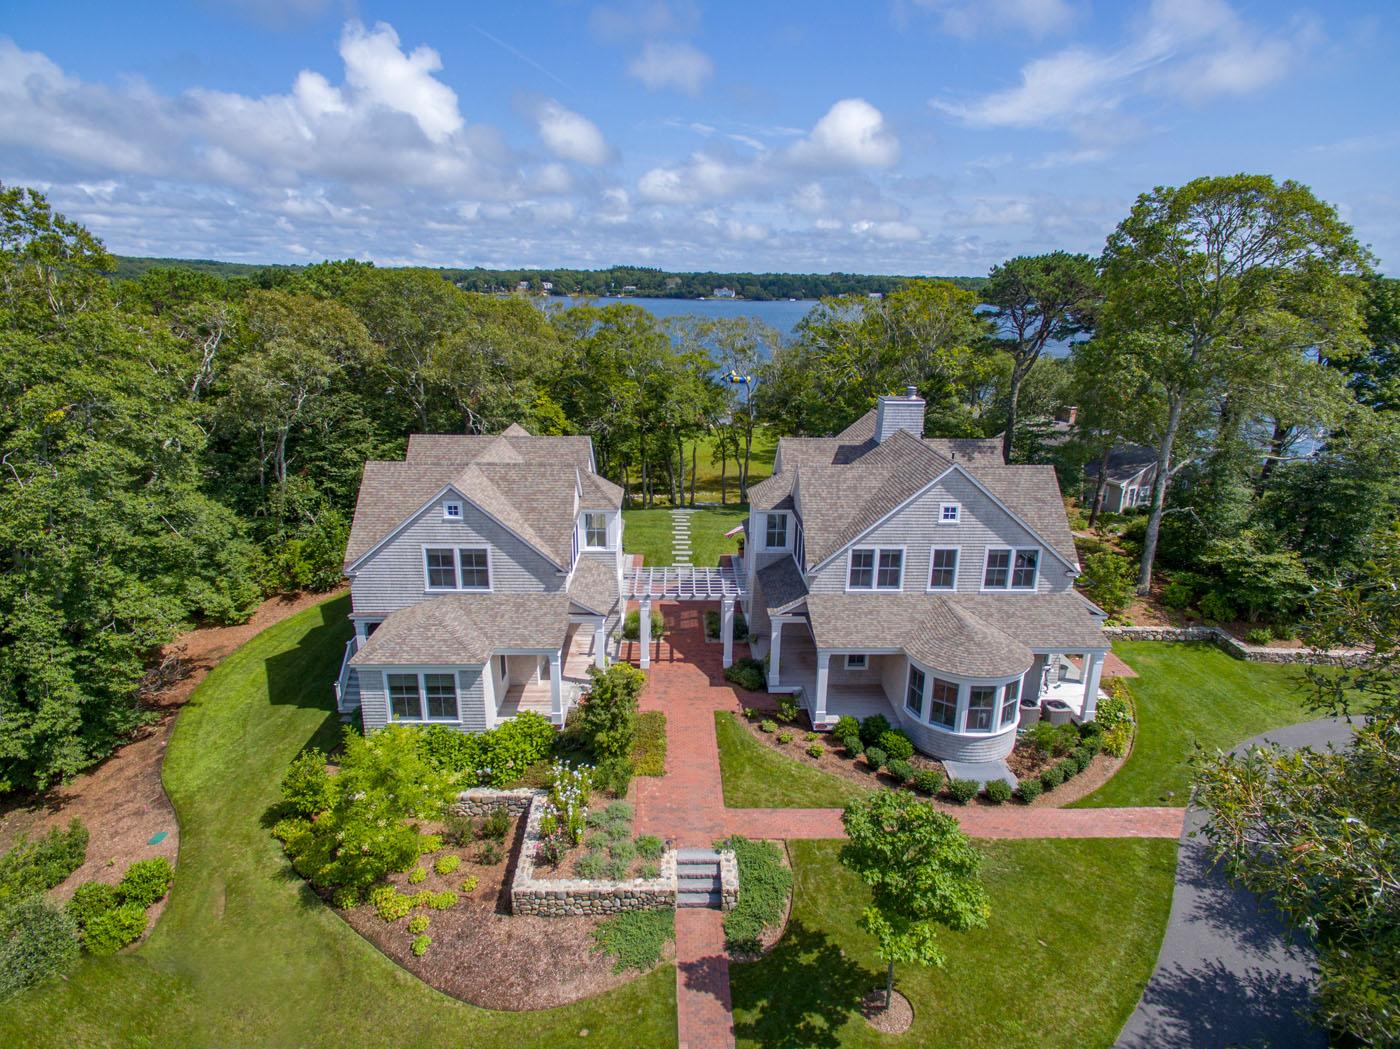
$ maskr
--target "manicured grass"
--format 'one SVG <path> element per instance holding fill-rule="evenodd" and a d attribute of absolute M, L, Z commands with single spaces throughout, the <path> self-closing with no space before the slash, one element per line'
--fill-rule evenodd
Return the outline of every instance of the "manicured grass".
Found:
<path fill-rule="evenodd" d="M 714 441 L 707 436 L 700 439 L 696 454 L 696 501 L 719 502 L 722 494 L 719 463 L 713 460 Z M 750 486 L 771 476 L 778 438 L 771 430 L 761 427 L 755 431 L 750 464 Z M 727 502 L 738 503 L 740 496 L 738 485 L 738 465 L 731 455 L 727 467 Z M 690 462 L 690 445 L 686 444 L 687 470 Z"/>
<path fill-rule="evenodd" d="M 864 992 L 883 984 L 884 965 L 874 956 L 873 941 L 856 924 L 869 896 L 864 886 L 837 862 L 838 842 L 790 842 L 795 878 L 793 911 L 782 941 L 760 962 L 730 967 L 738 1045 L 754 1047 L 879 1047 L 893 1044 L 978 1049 L 990 1046 L 1048 1049 L 1110 1046 L 1137 1002 L 1154 965 L 1170 904 L 1176 845 L 1175 841 L 1120 839 L 979 842 L 992 911 L 988 928 L 963 934 L 941 931 L 937 938 L 948 959 L 944 969 L 896 966 L 896 986 L 914 1005 L 914 1028 L 895 1039 L 872 1030 L 855 1009 Z"/>
<path fill-rule="evenodd" d="M 307 745 L 331 746 L 341 735 L 329 688 L 348 636 L 348 599 L 340 598 L 301 613 L 255 637 L 211 672 L 181 713 L 166 755 L 163 782 L 179 817 L 181 839 L 175 884 L 166 910 L 147 943 L 134 953 L 83 961 L 70 977 L 22 994 L 0 1007 L 0 1046 L 321 1046 L 508 1047 L 576 1044 L 584 1027 L 591 1046 L 675 1045 L 674 970 L 668 966 L 608 994 L 570 1006 L 533 1013 L 494 1012 L 468 1006 L 434 991 L 384 957 L 323 904 L 292 871 L 262 823 L 288 761 Z"/>
<path fill-rule="evenodd" d="M 643 555 L 645 565 L 652 566 L 672 565 L 672 521 L 669 509 L 634 509 L 623 511 L 624 529 L 623 544 L 625 553 Z"/>
<path fill-rule="evenodd" d="M 709 567 L 718 565 L 721 554 L 738 553 L 738 538 L 725 538 L 724 533 L 743 523 L 747 517 L 747 509 L 720 510 L 716 509 L 699 509 L 691 517 L 692 560 L 695 565 Z"/>
<path fill-rule="evenodd" d="M 1252 663 L 1235 659 L 1212 645 L 1156 642 L 1118 642 L 1113 649 L 1140 675 L 1127 682 L 1135 701 L 1139 723 L 1133 751 L 1122 769 L 1104 786 L 1077 804 L 1084 807 L 1187 804 L 1190 780 L 1189 759 L 1197 743 L 1208 750 L 1227 749 L 1266 730 L 1320 717 L 1304 704 L 1303 672 L 1300 667 Z"/>
<path fill-rule="evenodd" d="M 645 564 L 651 566 L 667 566 L 675 563 L 672 541 L 673 518 L 670 508 L 624 510 L 624 550 L 628 553 L 642 553 Z M 748 511 L 740 509 L 719 510 L 704 508 L 692 513 L 690 522 L 692 558 L 694 564 L 700 566 L 717 566 L 721 553 L 735 553 L 738 549 L 737 538 L 727 539 L 723 534 L 745 520 Z"/>
<path fill-rule="evenodd" d="M 865 792 L 856 784 L 793 760 L 754 740 L 730 712 L 715 712 L 725 806 L 742 808 L 839 808 Z"/>

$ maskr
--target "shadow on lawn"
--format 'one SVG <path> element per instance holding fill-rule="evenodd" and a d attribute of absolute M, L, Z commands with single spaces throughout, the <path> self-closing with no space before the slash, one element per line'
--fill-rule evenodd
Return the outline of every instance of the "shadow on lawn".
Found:
<path fill-rule="evenodd" d="M 310 628 L 295 647 L 271 657 L 265 661 L 268 701 L 271 706 L 290 706 L 327 709 L 332 718 L 336 716 L 332 684 L 338 674 L 346 643 L 353 632 L 348 619 L 350 602 L 348 594 L 315 607 L 321 621 Z"/>
<path fill-rule="evenodd" d="M 848 1020 L 859 1017 L 859 1006 L 864 995 L 882 982 L 881 975 L 847 957 L 839 945 L 823 933 L 806 926 L 794 918 L 773 951 L 759 962 L 736 966 L 730 972 L 739 978 L 731 981 L 736 1015 L 753 1014 L 735 1025 L 736 1036 L 770 1049 L 834 1049 L 841 1044 L 840 1029 Z"/>

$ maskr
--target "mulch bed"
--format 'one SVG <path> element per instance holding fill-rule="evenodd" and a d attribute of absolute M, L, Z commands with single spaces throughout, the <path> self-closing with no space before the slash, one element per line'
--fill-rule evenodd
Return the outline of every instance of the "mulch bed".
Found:
<path fill-rule="evenodd" d="M 913 1012 L 912 1005 L 904 995 L 896 990 L 891 993 L 889 1008 L 885 1008 L 885 994 L 882 988 L 870 991 L 862 1001 L 861 1012 L 869 1025 L 876 1030 L 886 1034 L 901 1034 L 909 1030 L 913 1023 Z"/>
<path fill-rule="evenodd" d="M 405 893 L 451 889 L 459 893 L 458 903 L 448 910 L 416 909 L 410 916 L 391 923 L 384 922 L 369 904 L 338 914 L 390 959 L 439 991 L 483 1008 L 516 1011 L 550 1008 L 601 994 L 638 977 L 638 972 L 613 973 L 613 958 L 594 952 L 593 933 L 604 918 L 547 918 L 510 915 L 508 883 L 522 843 L 523 820 L 514 820 L 509 856 L 491 867 L 478 863 L 479 842 L 445 849 L 422 860 L 429 873 L 425 881 L 411 886 L 407 874 L 396 874 L 389 879 Z M 423 957 L 414 957 L 410 950 L 414 935 L 406 929 L 411 916 L 427 915 L 432 943 Z M 464 862 L 450 876 L 433 873 L 431 863 L 439 855 L 459 854 Z M 470 896 L 459 892 L 463 881 L 474 874 L 480 882 Z M 669 945 L 663 963 L 674 959 L 674 946 Z"/>

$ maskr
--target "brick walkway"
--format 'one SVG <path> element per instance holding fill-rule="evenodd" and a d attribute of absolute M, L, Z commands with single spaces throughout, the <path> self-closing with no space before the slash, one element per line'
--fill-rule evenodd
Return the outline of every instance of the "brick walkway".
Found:
<path fill-rule="evenodd" d="M 843 837 L 838 809 L 725 809 L 713 714 L 718 710 L 742 713 L 736 691 L 723 680 L 721 646 L 704 641 L 703 614 L 711 603 L 687 602 L 661 605 L 668 626 L 664 640 L 653 644 L 649 681 L 640 701 L 643 710 L 661 710 L 666 714 L 668 748 L 665 777 L 636 779 L 636 826 L 639 832 L 659 835 L 678 847 L 709 847 L 716 839 L 732 834 L 771 839 L 829 839 Z M 714 910 L 685 909 L 677 911 L 677 1008 L 681 1049 L 726 1049 L 734 1044 L 726 957 L 723 948 L 722 915 Z M 1182 831 L 1184 808 L 1073 809 L 971 806 L 957 817 L 963 829 L 972 836 L 990 838 L 1142 837 L 1177 838 Z M 624 644 L 622 657 L 636 663 L 640 656 L 638 643 Z"/>

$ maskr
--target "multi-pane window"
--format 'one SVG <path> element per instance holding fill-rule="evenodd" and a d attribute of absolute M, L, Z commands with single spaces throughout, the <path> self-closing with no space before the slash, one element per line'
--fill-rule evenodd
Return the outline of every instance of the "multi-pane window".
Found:
<path fill-rule="evenodd" d="M 405 719 L 419 720 L 422 716 L 418 686 L 418 676 L 414 674 L 396 674 L 392 673 L 387 675 L 387 684 L 391 715 L 394 720 Z"/>
<path fill-rule="evenodd" d="M 432 719 L 457 720 L 458 716 L 456 691 L 454 675 L 449 673 L 431 673 L 423 675 L 423 682 L 426 711 L 425 718 Z"/>
<path fill-rule="evenodd" d="M 850 554 L 848 577 L 848 589 L 854 590 L 867 589 L 872 589 L 874 582 L 875 550 L 868 548 L 862 549 L 853 549 Z"/>
<path fill-rule="evenodd" d="M 463 515 L 462 503 L 449 501 L 443 504 L 444 513 L 444 517 L 449 520 L 461 520 Z"/>
<path fill-rule="evenodd" d="M 450 548 L 429 548 L 425 552 L 428 589 L 456 589 L 457 582 L 454 550 Z"/>
<path fill-rule="evenodd" d="M 897 590 L 902 587 L 902 572 L 903 550 L 899 549 L 879 550 L 878 565 L 876 579 L 876 589 L 890 589 Z"/>
<path fill-rule="evenodd" d="M 958 692 L 958 685 L 953 682 L 935 678 L 932 685 L 929 722 L 952 730 L 956 723 Z"/>
<path fill-rule="evenodd" d="M 845 663 L 847 670 L 863 670 L 867 668 L 868 664 L 868 658 L 866 654 L 847 654 Z"/>
<path fill-rule="evenodd" d="M 607 517 L 605 513 L 588 512 L 584 514 L 585 534 L 585 546 L 590 549 L 606 549 L 608 545 L 607 526 Z"/>
<path fill-rule="evenodd" d="M 1003 729 L 1016 721 L 1017 715 L 1017 710 L 1021 689 L 1021 679 L 1017 679 L 1005 685 L 1001 710 L 1000 725 Z"/>
<path fill-rule="evenodd" d="M 983 587 L 990 589 L 1004 589 L 1008 584 L 1012 551 L 1008 549 L 988 549 L 986 556 Z"/>
<path fill-rule="evenodd" d="M 787 515 L 780 513 L 771 513 L 766 515 L 765 532 L 765 548 L 770 549 L 784 549 L 787 544 Z"/>
<path fill-rule="evenodd" d="M 1011 581 L 1011 589 L 1035 589 L 1036 583 L 1039 549 L 1020 549 L 1015 552 L 1015 558 Z"/>
<path fill-rule="evenodd" d="M 478 589 L 485 590 L 490 588 L 488 549 L 482 547 L 460 548 L 458 551 L 461 573 L 460 589 Z"/>
<path fill-rule="evenodd" d="M 940 523 L 957 523 L 960 519 L 960 505 L 956 503 L 945 503 L 940 505 Z"/>
<path fill-rule="evenodd" d="M 958 548 L 934 548 L 931 553 L 931 567 L 929 588 L 935 590 L 955 590 L 958 559 Z"/>
<path fill-rule="evenodd" d="M 969 690 L 969 697 L 967 713 L 966 732 L 984 732 L 993 730 L 998 688 L 994 686 L 972 686 Z"/>
<path fill-rule="evenodd" d="M 916 667 L 910 666 L 906 698 L 906 707 L 917 719 L 922 719 L 923 697 L 926 679 L 924 672 Z"/>

